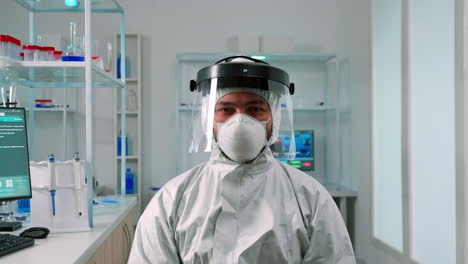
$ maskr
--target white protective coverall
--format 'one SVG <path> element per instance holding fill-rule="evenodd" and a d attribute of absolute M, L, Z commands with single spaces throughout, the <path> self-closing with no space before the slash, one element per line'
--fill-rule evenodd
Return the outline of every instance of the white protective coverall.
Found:
<path fill-rule="evenodd" d="M 218 147 L 214 145 L 210 160 L 197 166 L 173 179 L 158 191 L 139 220 L 130 256 L 129 263 L 293 263 L 341 264 L 355 263 L 353 249 L 345 226 L 338 209 L 329 193 L 310 175 L 274 159 L 270 150 L 267 146 L 253 162 L 243 164 L 231 161 L 223 155 Z"/>

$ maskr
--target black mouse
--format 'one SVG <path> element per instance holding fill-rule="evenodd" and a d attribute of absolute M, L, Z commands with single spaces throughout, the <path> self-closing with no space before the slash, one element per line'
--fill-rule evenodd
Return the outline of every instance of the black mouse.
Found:
<path fill-rule="evenodd" d="M 43 227 L 32 227 L 28 229 L 27 229 L 20 233 L 20 236 L 25 237 L 27 237 L 35 239 L 43 239 L 47 237 L 50 231 L 47 228 Z"/>

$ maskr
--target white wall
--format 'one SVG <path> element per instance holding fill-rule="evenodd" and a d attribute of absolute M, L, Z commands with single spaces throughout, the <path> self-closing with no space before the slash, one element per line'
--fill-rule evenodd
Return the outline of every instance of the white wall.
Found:
<path fill-rule="evenodd" d="M 377 243 L 372 237 L 371 223 L 372 205 L 371 152 L 371 107 L 370 103 L 371 97 L 370 53 L 371 49 L 370 44 L 371 0 L 361 0 L 347 1 L 341 0 L 338 6 L 338 45 L 337 49 L 339 54 L 344 57 L 349 57 L 351 64 L 352 112 L 352 151 L 358 155 L 352 155 L 352 166 L 353 184 L 359 193 L 355 209 L 355 249 L 358 263 L 365 264 L 394 264 L 403 263 L 400 258 Z"/>
<path fill-rule="evenodd" d="M 378 256 L 378 250 L 372 246 L 371 235 L 371 185 L 370 162 L 371 158 L 370 153 L 370 140 L 371 136 L 370 131 L 371 110 L 370 103 L 370 0 L 356 0 L 354 1 L 340 1 L 338 17 L 339 32 L 337 41 L 339 54 L 344 57 L 349 57 L 351 65 L 352 123 L 352 147 L 353 153 L 359 153 L 359 155 L 353 155 L 351 169 L 353 177 L 353 182 L 358 192 L 358 197 L 355 208 L 355 249 L 358 262 L 370 264 L 377 263 L 392 263 L 390 258 L 385 258 L 385 256 Z"/>

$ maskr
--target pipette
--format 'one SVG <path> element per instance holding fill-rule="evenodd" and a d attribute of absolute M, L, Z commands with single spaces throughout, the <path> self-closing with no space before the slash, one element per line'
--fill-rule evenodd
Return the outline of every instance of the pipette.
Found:
<path fill-rule="evenodd" d="M 5 91 L 4 87 L 1 87 L 0 90 L 2 101 L 2 105 L 5 106 L 6 106 Z"/>
<path fill-rule="evenodd" d="M 55 215 L 55 198 L 56 186 L 55 167 L 55 159 L 53 154 L 50 154 L 48 160 L 48 164 L 50 179 L 50 184 L 49 188 L 51 197 L 52 205 L 52 213 L 54 217 Z"/>
<path fill-rule="evenodd" d="M 16 105 L 16 97 L 15 95 L 16 89 L 15 85 L 11 84 L 9 88 L 9 99 L 8 101 L 10 105 Z"/>
<path fill-rule="evenodd" d="M 81 217 L 82 213 L 82 208 L 81 189 L 81 173 L 80 160 L 78 152 L 77 151 L 74 155 L 73 165 L 74 169 L 75 189 L 76 200 L 77 202 L 78 213 Z"/>

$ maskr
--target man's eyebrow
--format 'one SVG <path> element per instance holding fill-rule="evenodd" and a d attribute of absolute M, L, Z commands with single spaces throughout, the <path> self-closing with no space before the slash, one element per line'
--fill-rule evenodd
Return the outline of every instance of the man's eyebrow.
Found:
<path fill-rule="evenodd" d="M 254 100 L 256 101 L 251 101 L 246 103 L 246 105 L 256 105 L 254 104 L 266 105 L 267 103 L 265 101 L 261 100 Z"/>
<path fill-rule="evenodd" d="M 216 105 L 231 106 L 235 106 L 236 104 L 232 102 L 226 101 L 228 102 L 220 101 L 222 102 L 218 102 Z"/>

